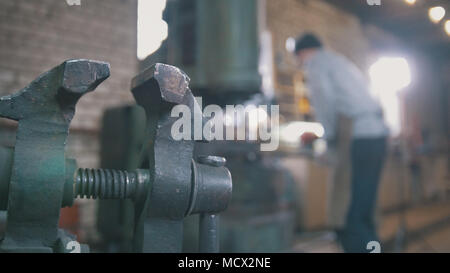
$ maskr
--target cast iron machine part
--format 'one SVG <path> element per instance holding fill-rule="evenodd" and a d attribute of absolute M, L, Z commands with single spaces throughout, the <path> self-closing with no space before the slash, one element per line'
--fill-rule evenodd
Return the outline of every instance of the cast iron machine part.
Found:
<path fill-rule="evenodd" d="M 131 172 L 115 170 L 93 169 L 77 169 L 75 160 L 65 159 L 64 146 L 68 131 L 68 125 L 74 113 L 75 103 L 81 95 L 94 89 L 98 84 L 109 76 L 109 64 L 84 60 L 77 60 L 66 62 L 42 76 L 24 90 L 37 90 L 35 96 L 47 98 L 43 103 L 32 96 L 26 98 L 37 104 L 36 108 L 48 108 L 61 110 L 64 120 L 68 120 L 65 129 L 65 136 L 62 147 L 62 168 L 65 178 L 59 181 L 60 191 L 55 191 L 50 184 L 47 189 L 56 195 L 53 199 L 46 199 L 39 184 L 53 174 L 54 168 L 42 178 L 31 175 L 22 179 L 41 180 L 28 188 L 29 194 L 35 196 L 34 204 L 44 203 L 56 211 L 46 229 L 41 226 L 48 218 L 24 218 L 20 224 L 10 223 L 9 218 L 18 214 L 11 207 L 16 172 L 16 164 L 22 164 L 27 171 L 28 165 L 16 161 L 16 155 L 20 145 L 12 149 L 2 148 L 2 158 L 12 169 L 4 168 L 0 170 L 0 209 L 8 209 L 8 223 L 6 235 L 0 247 L 2 251 L 45 252 L 66 252 L 65 244 L 75 238 L 57 229 L 60 206 L 71 206 L 74 198 L 130 199 L 134 201 L 136 214 L 132 249 L 136 252 L 180 252 L 182 239 L 182 221 L 185 216 L 200 212 L 200 252 L 218 252 L 217 213 L 225 210 L 231 197 L 231 175 L 224 166 L 225 158 L 211 156 L 199 157 L 197 162 L 192 158 L 194 141 L 174 141 L 170 133 L 175 118 L 169 116 L 172 107 L 178 104 L 185 104 L 195 113 L 202 113 L 194 110 L 199 107 L 188 87 L 189 79 L 184 73 L 175 67 L 162 64 L 156 64 L 136 77 L 132 84 L 132 90 L 137 102 L 145 109 L 148 121 L 147 130 L 149 141 L 143 151 L 150 165 L 148 170 L 138 169 Z M 8 110 L 14 109 L 17 102 L 5 96 L 0 102 L 0 116 L 15 118 Z M 70 71 L 62 73 L 62 80 L 58 78 L 55 83 L 68 82 L 61 88 L 48 88 L 47 74 L 64 69 Z M 36 231 L 27 237 L 24 233 L 31 225 Z M 75 89 L 70 96 L 66 97 L 66 85 Z M 33 144 L 37 152 L 41 148 L 39 143 Z M 33 206 L 34 210 L 44 213 L 39 206 Z M 44 126 L 53 122 L 43 118 Z M 19 185 L 15 186 L 20 195 L 23 191 Z M 35 88 L 36 82 L 41 83 L 41 89 Z M 29 146 L 34 141 L 34 137 L 29 137 Z M 87 246 L 83 246 L 80 250 L 88 252 Z M 26 92 L 21 91 L 14 97 L 21 96 Z M 46 167 L 38 164 L 34 170 Z M 22 233 L 16 234 L 16 228 L 22 229 Z M 52 150 L 51 143 L 47 143 L 48 150 Z M 70 101 L 70 106 L 59 103 Z M 20 133 L 21 124 L 19 120 L 18 138 Z M 50 126 L 48 130 L 53 133 L 55 129 Z M 17 237 L 10 239 L 10 232 Z M 52 158 L 51 164 L 59 163 Z M 59 200 L 56 204 L 46 204 L 54 201 Z M 17 112 L 25 111 L 21 107 Z M 91 72 L 98 67 L 99 71 Z M 38 131 L 34 133 L 40 136 Z"/>
<path fill-rule="evenodd" d="M 197 163 L 194 159 L 194 140 L 185 140 L 175 141 L 172 137 L 171 132 L 172 126 L 178 118 L 171 116 L 172 108 L 177 105 L 186 105 L 190 110 L 192 120 L 198 118 L 204 122 L 202 112 L 189 87 L 189 79 L 185 73 L 173 66 L 158 63 L 143 71 L 132 80 L 132 92 L 137 103 L 144 108 L 147 118 L 146 134 L 149 140 L 143 148 L 142 158 L 149 162 L 149 169 L 151 180 L 151 185 L 147 198 L 143 201 L 135 204 L 135 225 L 133 245 L 134 252 L 182 252 L 183 220 L 186 216 L 197 213 L 202 214 L 200 225 L 200 252 L 218 252 L 217 219 L 216 214 L 226 209 L 231 198 L 232 185 L 231 176 L 228 169 L 224 167 L 225 158 L 210 156 L 199 157 Z M 194 139 L 194 129 L 192 135 L 190 139 Z"/>
<path fill-rule="evenodd" d="M 64 242 L 75 240 L 71 236 L 58 229 L 58 224 L 61 205 L 71 205 L 73 198 L 67 198 L 66 193 L 68 189 L 65 185 L 68 179 L 67 175 L 68 171 L 75 168 L 75 160 L 66 159 L 65 148 L 70 123 L 75 113 L 75 106 L 80 97 L 93 90 L 110 75 L 109 63 L 87 60 L 69 60 L 41 75 L 22 90 L 12 95 L 0 97 L 0 117 L 6 118 L 18 121 L 15 147 L 9 150 L 3 149 L 2 155 L 7 161 L 2 162 L 3 166 L 10 166 L 9 170 L 4 167 L 0 170 L 5 172 L 0 174 L 1 182 L 1 210 L 7 210 L 7 222 L 5 234 L 0 244 L 0 252 L 65 252 Z M 87 247 L 80 245 L 81 251 L 87 251 Z"/>
<path fill-rule="evenodd" d="M 178 117 L 172 117 L 171 112 L 173 107 L 180 104 L 185 105 L 190 109 L 191 117 L 204 121 L 201 109 L 188 87 L 189 79 L 185 73 L 173 66 L 157 63 L 141 73 L 132 80 L 132 93 L 137 103 L 144 108 L 147 119 L 145 132 L 147 140 L 141 150 L 141 161 L 149 164 L 148 170 L 138 170 L 134 173 L 124 171 L 117 174 L 123 192 L 139 198 L 134 199 L 134 212 L 135 218 L 133 240 L 133 252 L 181 252 L 183 237 L 183 219 L 189 215 L 200 213 L 199 238 L 199 252 L 219 252 L 218 219 L 217 213 L 225 210 L 231 198 L 232 184 L 230 172 L 224 166 L 226 162 L 224 157 L 210 156 L 200 156 L 194 161 L 194 140 L 181 140 L 177 141 L 172 138 L 171 129 Z M 91 181 L 102 181 L 107 177 L 100 171 L 79 170 L 78 185 L 82 185 L 84 195 L 94 197 L 92 189 L 99 186 L 89 186 Z M 128 191 L 126 185 L 135 185 Z M 138 181 L 140 176 L 143 183 Z"/>

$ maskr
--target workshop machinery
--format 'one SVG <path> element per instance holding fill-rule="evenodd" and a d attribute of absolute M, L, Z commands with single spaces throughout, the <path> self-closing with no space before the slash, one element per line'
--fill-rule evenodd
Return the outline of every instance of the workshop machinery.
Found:
<path fill-rule="evenodd" d="M 201 156 L 194 158 L 194 140 L 175 141 L 171 134 L 171 128 L 176 119 L 170 116 L 171 109 L 178 104 L 187 105 L 191 111 L 198 106 L 189 88 L 189 79 L 185 73 L 173 66 L 158 63 L 148 68 L 132 80 L 132 93 L 138 105 L 144 109 L 146 119 L 144 130 L 145 140 L 141 148 L 140 160 L 147 163 L 143 167 L 130 170 L 106 169 L 78 169 L 75 160 L 66 157 L 65 148 L 70 122 L 74 116 L 76 103 L 83 95 L 93 90 L 110 75 L 109 63 L 82 59 L 67 61 L 40 76 L 18 93 L 0 98 L 0 116 L 18 121 L 15 147 L 0 148 L 0 210 L 7 210 L 6 231 L 0 243 L 0 252 L 89 252 L 88 246 L 78 243 L 75 237 L 58 228 L 60 207 L 71 206 L 76 198 L 131 200 L 135 212 L 132 225 L 133 233 L 131 239 L 132 252 L 180 252 L 182 247 L 183 219 L 190 214 L 200 214 L 200 232 L 199 247 L 202 252 L 218 252 L 218 213 L 225 210 L 231 197 L 231 175 L 224 165 L 226 159 L 216 156 Z"/>

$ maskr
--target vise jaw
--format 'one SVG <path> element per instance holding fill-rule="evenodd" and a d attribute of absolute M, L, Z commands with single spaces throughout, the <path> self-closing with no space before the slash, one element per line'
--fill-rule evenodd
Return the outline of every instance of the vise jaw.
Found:
<path fill-rule="evenodd" d="M 82 60 L 69 60 L 41 75 L 22 90 L 14 94 L 0 98 L 0 117 L 7 118 L 18 121 L 18 125 L 8 192 L 6 233 L 0 245 L 0 251 L 7 252 L 53 252 L 57 246 L 59 238 L 58 225 L 60 209 L 63 202 L 64 186 L 66 179 L 66 163 L 65 148 L 70 123 L 75 113 L 75 106 L 80 97 L 93 90 L 110 75 L 109 64 L 102 62 L 80 59 Z"/>
<path fill-rule="evenodd" d="M 231 198 L 232 185 L 230 172 L 221 164 L 210 164 L 215 157 L 210 157 L 210 162 L 196 162 L 193 157 L 195 141 L 193 137 L 189 140 L 174 140 L 171 133 L 171 129 L 177 118 L 170 115 L 172 108 L 177 105 L 186 105 L 190 110 L 192 119 L 199 118 L 204 121 L 201 109 L 189 88 L 189 77 L 181 70 L 173 66 L 157 63 L 141 73 L 132 80 L 132 92 L 137 103 L 144 108 L 147 118 L 147 148 L 143 148 L 145 161 L 149 163 L 149 170 L 151 181 L 147 199 L 140 204 L 136 204 L 135 214 L 136 218 L 134 240 L 134 252 L 181 252 L 183 235 L 183 218 L 193 213 L 208 214 L 201 218 L 200 231 L 200 252 L 218 252 L 217 218 L 215 214 L 225 210 Z"/>
<path fill-rule="evenodd" d="M 81 96 L 93 90 L 110 75 L 109 64 L 91 60 L 69 60 L 43 74 L 24 89 L 13 95 L 0 98 L 0 116 L 19 121 L 15 148 L 10 149 L 0 148 L 0 159 L 7 163 L 0 170 L 0 209 L 7 209 L 7 224 L 5 236 L 0 243 L 0 252 L 66 252 L 68 243 L 75 242 L 75 238 L 58 229 L 60 206 L 71 206 L 74 198 L 133 199 L 135 206 L 135 220 L 133 242 L 133 252 L 181 252 L 183 218 L 194 213 L 200 213 L 200 252 L 218 252 L 218 218 L 216 214 L 226 209 L 231 197 L 232 186 L 230 172 L 224 167 L 225 159 L 212 156 L 200 157 L 197 161 L 193 159 L 194 140 L 175 141 L 170 132 L 176 119 L 170 115 L 172 107 L 181 104 L 188 106 L 192 113 L 202 115 L 199 106 L 188 87 L 189 79 L 179 68 L 163 64 L 156 64 L 138 75 L 132 82 L 132 92 L 138 104 L 144 108 L 147 116 L 146 136 L 148 140 L 142 149 L 142 158 L 149 166 L 129 172 L 118 170 L 90 169 L 77 169 L 75 160 L 66 158 L 65 147 L 70 123 L 75 112 L 75 105 Z M 88 252 L 87 246 L 81 246 L 81 252 Z"/>

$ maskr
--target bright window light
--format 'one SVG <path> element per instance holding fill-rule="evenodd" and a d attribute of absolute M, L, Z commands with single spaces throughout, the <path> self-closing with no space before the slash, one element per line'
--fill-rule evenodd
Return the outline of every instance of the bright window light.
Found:
<path fill-rule="evenodd" d="M 408 86 L 411 82 L 411 72 L 407 61 L 403 58 L 382 57 L 371 66 L 369 70 L 372 92 L 379 100 L 383 108 L 386 121 L 391 130 L 391 134 L 397 137 L 401 129 L 401 124 L 398 91 Z"/>
<path fill-rule="evenodd" d="M 444 8 L 440 6 L 436 6 L 429 9 L 429 16 L 430 20 L 434 23 L 437 23 L 441 21 L 444 17 L 446 13 L 446 12 Z"/>
<path fill-rule="evenodd" d="M 168 30 L 167 23 L 162 18 L 162 13 L 166 5 L 166 0 L 138 0 L 137 36 L 137 59 L 142 60 L 154 52 L 160 47 L 162 42 L 167 38 Z"/>
<path fill-rule="evenodd" d="M 369 74 L 372 81 L 372 83 L 377 90 L 397 91 L 409 85 L 411 81 L 411 76 L 409 67 L 408 63 L 404 58 L 400 58 L 382 57 L 371 66 L 369 70 Z"/>

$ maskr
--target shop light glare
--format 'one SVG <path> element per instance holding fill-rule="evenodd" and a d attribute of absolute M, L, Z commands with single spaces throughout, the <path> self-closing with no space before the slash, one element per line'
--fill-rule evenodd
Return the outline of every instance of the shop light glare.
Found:
<path fill-rule="evenodd" d="M 449 35 L 450 37 L 450 20 L 447 20 L 444 25 L 445 30 L 448 36 Z"/>
<path fill-rule="evenodd" d="M 441 21 L 444 17 L 446 13 L 445 9 L 441 6 L 437 6 L 429 9 L 429 16 L 430 20 L 434 23 L 437 23 Z"/>

